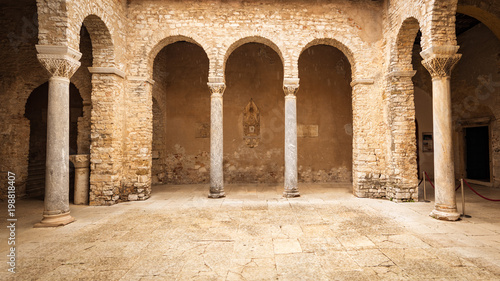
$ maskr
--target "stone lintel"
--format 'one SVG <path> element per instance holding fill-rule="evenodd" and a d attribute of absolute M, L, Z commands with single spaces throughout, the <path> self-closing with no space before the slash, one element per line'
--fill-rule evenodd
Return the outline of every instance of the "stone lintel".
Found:
<path fill-rule="evenodd" d="M 152 85 L 154 85 L 155 81 L 154 80 L 147 77 L 139 76 L 127 76 L 127 80 L 128 80 L 132 82 L 146 82 Z"/>
<path fill-rule="evenodd" d="M 488 116 L 488 117 L 473 118 L 467 119 L 458 120 L 456 123 L 460 126 L 465 126 L 463 127 L 470 126 L 485 126 L 491 123 L 491 122 L 496 119 L 493 117 Z"/>
<path fill-rule="evenodd" d="M 120 70 L 115 67 L 88 67 L 89 72 L 93 74 L 113 74 L 118 76 L 125 79 L 126 73 Z"/>
<path fill-rule="evenodd" d="M 374 79 L 370 78 L 363 78 L 359 79 L 355 79 L 350 83 L 351 87 L 353 87 L 359 84 L 369 85 L 374 84 Z"/>

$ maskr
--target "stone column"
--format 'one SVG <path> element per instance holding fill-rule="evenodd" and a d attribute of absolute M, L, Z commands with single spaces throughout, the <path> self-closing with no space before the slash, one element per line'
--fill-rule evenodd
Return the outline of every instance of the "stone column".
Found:
<path fill-rule="evenodd" d="M 74 197 L 74 205 L 89 205 L 89 174 L 90 154 L 81 154 L 79 155 L 70 155 L 70 160 L 73 164 L 75 169 Z"/>
<path fill-rule="evenodd" d="M 452 133 L 453 128 L 452 119 L 452 112 L 450 84 L 451 71 L 462 55 L 456 53 L 458 50 L 459 46 L 433 46 L 420 53 L 424 59 L 422 63 L 430 73 L 432 78 L 433 114 L 434 150 L 435 201 L 435 206 L 430 215 L 436 219 L 449 220 L 457 220 L 460 216 L 457 210 L 455 190 L 455 182 Z"/>
<path fill-rule="evenodd" d="M 296 94 L 299 88 L 299 78 L 295 79 L 285 79 L 283 88 L 285 93 L 285 150 L 284 148 L 285 156 L 285 165 L 284 188 L 283 196 L 288 198 L 301 196 L 298 189 L 297 156 L 297 121 L 296 98 Z"/>
<path fill-rule="evenodd" d="M 81 56 L 79 52 L 66 46 L 57 46 L 37 45 L 38 58 L 42 65 L 50 72 L 52 76 L 49 80 L 47 121 L 46 175 L 45 194 L 43 220 L 39 223 L 35 224 L 35 227 L 54 227 L 68 224 L 76 220 L 70 215 L 69 200 L 69 108 L 69 92 L 70 78 L 80 66 L 79 60 Z"/>
<path fill-rule="evenodd" d="M 225 197 L 224 189 L 223 166 L 223 94 L 226 86 L 222 78 L 217 79 L 211 78 L 208 84 L 211 94 L 211 120 L 210 143 L 210 189 L 209 198 L 220 198 Z"/>

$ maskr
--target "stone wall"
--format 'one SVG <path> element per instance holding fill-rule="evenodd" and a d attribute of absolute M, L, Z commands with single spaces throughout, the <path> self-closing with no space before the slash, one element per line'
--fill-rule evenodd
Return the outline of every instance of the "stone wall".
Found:
<path fill-rule="evenodd" d="M 490 159 L 492 170 L 492 184 L 496 187 L 500 186 L 500 128 L 497 121 L 500 115 L 500 105 L 498 97 L 500 96 L 500 40 L 484 24 L 480 23 L 457 38 L 460 46 L 460 51 L 463 55 L 461 60 L 457 64 L 453 72 L 451 83 L 452 89 L 453 115 L 455 130 L 455 146 L 457 147 L 455 155 L 455 172 L 457 178 L 466 177 L 464 132 L 464 128 L 470 126 L 490 126 Z"/>
<path fill-rule="evenodd" d="M 352 68 L 353 84 L 360 84 L 357 102 L 364 109 L 352 117 L 361 119 L 353 122 L 359 127 L 353 130 L 354 136 L 360 142 L 354 142 L 354 155 L 360 155 L 359 161 L 352 165 L 360 168 L 354 177 L 359 177 L 356 195 L 369 197 L 376 193 L 383 195 L 383 182 L 385 178 L 386 157 L 383 150 L 383 143 L 385 133 L 388 128 L 384 125 L 383 108 L 375 105 L 381 105 L 383 76 L 379 65 L 383 62 L 377 50 L 381 43 L 382 33 L 382 5 L 376 2 L 362 3 L 314 3 L 298 1 L 292 4 L 269 1 L 258 5 L 252 2 L 232 3 L 210 2 L 190 5 L 177 2 L 131 1 L 128 7 L 130 36 L 128 42 L 131 61 L 128 74 L 146 80 L 153 76 L 153 62 L 157 54 L 164 46 L 179 41 L 186 41 L 202 46 L 209 59 L 209 77 L 221 77 L 225 80 L 226 64 L 232 52 L 242 45 L 249 42 L 261 43 L 273 49 L 282 62 L 284 78 L 300 78 L 298 71 L 298 62 L 300 54 L 309 47 L 320 44 L 332 45 L 343 52 Z M 332 173 L 348 173 L 351 168 L 345 168 Z M 237 171 L 236 166 L 228 165 L 225 170 Z M 149 60 L 143 60 L 146 53 Z M 149 110 L 143 106 L 140 110 Z M 281 171 L 275 174 L 281 176 Z"/>
<path fill-rule="evenodd" d="M 0 70 L 0 120 L 0 140 L 2 144 L 0 148 L 0 169 L 1 173 L 0 196 L 5 197 L 7 189 L 6 175 L 8 171 L 14 172 L 16 176 L 17 196 L 25 196 L 26 182 L 28 174 L 28 155 L 30 127 L 28 119 L 24 117 L 24 108 L 29 95 L 36 87 L 47 81 L 48 75 L 36 58 L 35 45 L 37 41 L 37 9 L 35 1 L 17 1 L 6 3 L 0 10 L 0 23 L 2 27 L 0 31 L 0 59 L 2 63 Z"/>
<path fill-rule="evenodd" d="M 179 42 L 165 47 L 158 55 L 155 61 L 153 95 L 153 183 L 183 184 L 188 183 L 205 183 L 209 182 L 210 121 L 210 94 L 207 86 L 208 78 L 208 59 L 202 48 L 196 45 L 185 42 Z"/>
<path fill-rule="evenodd" d="M 300 182 L 352 182 L 352 108 L 351 69 L 348 59 L 339 50 L 325 45 L 311 47 L 303 52 L 299 60 L 299 74 L 301 78 L 300 88 L 297 94 L 297 115 L 299 127 L 298 150 L 298 169 Z M 317 128 L 317 132 L 310 131 Z"/>
<path fill-rule="evenodd" d="M 348 178 L 352 171 L 353 191 L 359 197 L 387 197 L 402 200 L 414 199 L 416 192 L 416 160 L 414 86 L 411 79 L 413 42 L 418 29 L 422 32 L 421 46 L 424 50 L 434 46 L 456 45 L 454 18 L 457 0 L 426 1 L 301 1 L 138 1 L 88 0 L 75 2 L 38 0 L 7 4 L 1 10 L 2 35 L 0 58 L 5 63 L 1 69 L 0 115 L 5 121 L 0 126 L 2 141 L 7 144 L 0 152 L 3 159 L 1 171 L 13 169 L 17 173 L 21 194 L 26 178 L 29 125 L 24 117 L 24 106 L 31 91 L 48 80 L 48 75 L 37 61 L 34 45 L 66 45 L 82 52 L 82 65 L 72 80 L 80 91 L 83 99 L 83 115 L 79 122 L 78 153 L 91 153 L 91 205 L 113 204 L 121 200 L 145 199 L 150 195 L 152 179 L 160 181 L 161 170 L 167 170 L 165 178 L 180 164 L 184 170 L 174 182 L 181 182 L 187 178 L 204 183 L 208 175 L 208 141 L 203 133 L 209 120 L 208 90 L 204 88 L 207 81 L 226 81 L 224 126 L 240 123 L 245 108 L 258 89 L 249 72 L 240 72 L 243 77 L 231 78 L 244 64 L 232 69 L 232 57 L 249 43 L 257 43 L 277 63 L 268 78 L 274 81 L 268 88 L 274 93 L 259 93 L 270 101 L 253 100 L 258 108 L 262 108 L 263 130 L 268 126 L 266 113 L 282 109 L 283 97 L 282 83 L 291 79 L 301 79 L 297 99 L 299 134 L 315 135 L 317 124 L 318 138 L 299 138 L 299 162 L 301 179 L 307 181 L 329 181 Z M 176 132 L 183 122 L 169 126 L 168 121 L 178 118 L 169 114 L 185 95 L 169 97 L 182 88 L 153 71 L 155 59 L 162 56 L 161 49 L 178 41 L 194 43 L 205 55 L 204 72 L 194 84 L 199 85 L 197 92 L 206 94 L 205 107 L 200 102 L 198 116 L 188 118 L 195 140 L 182 145 L 189 136 Z M 342 79 L 331 77 L 345 95 L 339 108 L 329 118 L 337 131 L 325 132 L 320 122 L 302 112 L 301 106 L 318 102 L 325 107 L 315 113 L 323 114 L 328 103 L 300 95 L 315 92 L 326 101 L 327 88 L 308 88 L 307 75 L 302 72 L 299 60 L 316 45 L 333 45 L 344 57 L 344 66 L 351 65 Z M 234 128 L 225 130 L 225 171 L 228 181 L 237 181 L 245 175 L 253 175 L 247 181 L 282 182 L 283 146 L 282 135 L 278 129 L 275 139 L 259 155 L 271 153 L 268 163 L 274 163 L 270 169 L 265 163 L 255 163 L 254 172 L 246 170 L 244 146 L 234 146 L 231 139 L 242 139 L 242 132 Z M 322 162 L 308 150 L 316 140 L 324 148 L 328 159 Z M 462 0 L 464 6 L 483 7 L 477 0 Z M 165 127 L 159 140 L 153 138 L 153 129 Z M 334 133 L 343 137 L 325 139 L 321 137 Z M 352 103 L 352 117 L 347 114 L 349 99 Z M 88 36 L 81 36 L 82 23 L 88 31 Z M 246 96 L 233 100 L 235 91 Z M 270 170 L 272 176 L 259 174 L 262 170 Z M 352 123 L 352 140 L 349 134 L 348 123 Z M 332 148 L 342 146 L 342 153 Z M 181 77 L 175 83 L 186 83 Z M 155 121 L 160 115 L 164 123 Z M 153 111 L 153 96 L 157 105 Z"/>
<path fill-rule="evenodd" d="M 227 183 L 244 182 L 278 183 L 283 181 L 284 101 L 281 87 L 282 75 L 281 59 L 272 49 L 262 44 L 250 43 L 239 47 L 229 59 L 226 70 L 227 87 L 224 96 L 224 176 Z M 153 95 L 153 183 L 203 183 L 209 181 L 209 137 L 210 127 L 209 96 L 206 84 L 208 61 L 202 49 L 192 43 L 180 42 L 165 47 L 155 59 Z M 325 46 L 316 46 L 304 51 L 300 64 L 302 82 L 298 97 L 299 149 L 299 181 L 304 182 L 325 182 L 352 181 L 352 144 L 351 73 L 348 59 L 336 48 Z M 245 108 L 252 99 L 259 112 L 256 141 L 250 145 L 244 131 Z M 311 126 L 317 128 L 315 132 L 306 129 Z"/>

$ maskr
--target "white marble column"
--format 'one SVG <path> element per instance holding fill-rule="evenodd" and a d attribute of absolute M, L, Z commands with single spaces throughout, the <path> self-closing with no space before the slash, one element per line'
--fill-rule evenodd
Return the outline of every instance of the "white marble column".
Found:
<path fill-rule="evenodd" d="M 433 114 L 434 156 L 435 199 L 435 206 L 430 215 L 437 219 L 453 221 L 459 219 L 460 215 L 457 210 L 455 188 L 454 159 L 454 151 L 452 135 L 453 128 L 452 119 L 452 112 L 450 82 L 451 71 L 462 55 L 456 53 L 458 50 L 459 46 L 434 46 L 420 53 L 424 59 L 422 63 L 430 73 L 432 77 Z"/>
<path fill-rule="evenodd" d="M 225 84 L 221 78 L 216 82 L 209 82 L 208 84 L 211 94 L 211 120 L 210 143 L 210 189 L 209 198 L 220 198 L 225 197 L 224 187 L 223 166 L 223 95 L 225 88 Z"/>
<path fill-rule="evenodd" d="M 299 79 L 285 79 L 283 88 L 285 93 L 285 150 L 284 148 L 285 156 L 285 165 L 284 188 L 283 196 L 288 198 L 301 196 L 298 189 L 297 156 L 297 121 L 296 98 L 296 94 L 299 88 Z"/>
<path fill-rule="evenodd" d="M 52 76 L 49 80 L 49 86 L 47 116 L 47 138 L 46 161 L 46 178 L 43 220 L 39 223 L 35 224 L 35 227 L 52 227 L 65 225 L 74 221 L 74 218 L 70 215 L 69 202 L 69 107 L 69 94 L 70 78 L 80 66 L 80 61 L 81 53 L 66 46 L 53 46 L 37 45 L 38 58 L 42 65 L 50 72 Z"/>

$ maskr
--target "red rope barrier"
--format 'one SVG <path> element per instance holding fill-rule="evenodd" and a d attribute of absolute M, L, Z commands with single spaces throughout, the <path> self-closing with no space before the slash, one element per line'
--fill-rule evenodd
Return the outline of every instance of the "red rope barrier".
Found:
<path fill-rule="evenodd" d="M 431 185 L 435 190 L 435 187 L 429 177 L 427 173 L 424 171 L 425 174 L 428 181 L 429 181 Z"/>
<path fill-rule="evenodd" d="M 427 173 L 424 171 L 425 175 L 426 175 L 427 179 L 433 188 L 435 189 L 435 187 L 432 182 Z M 460 187 L 460 183 L 459 183 L 455 190 L 456 192 Z"/>
<path fill-rule="evenodd" d="M 491 199 L 481 195 L 482 194 L 480 194 L 470 186 L 466 180 L 464 178 L 464 181 L 471 190 L 475 193 L 482 198 L 490 201 L 494 201 L 496 202 L 500 201 L 500 199 Z"/>

